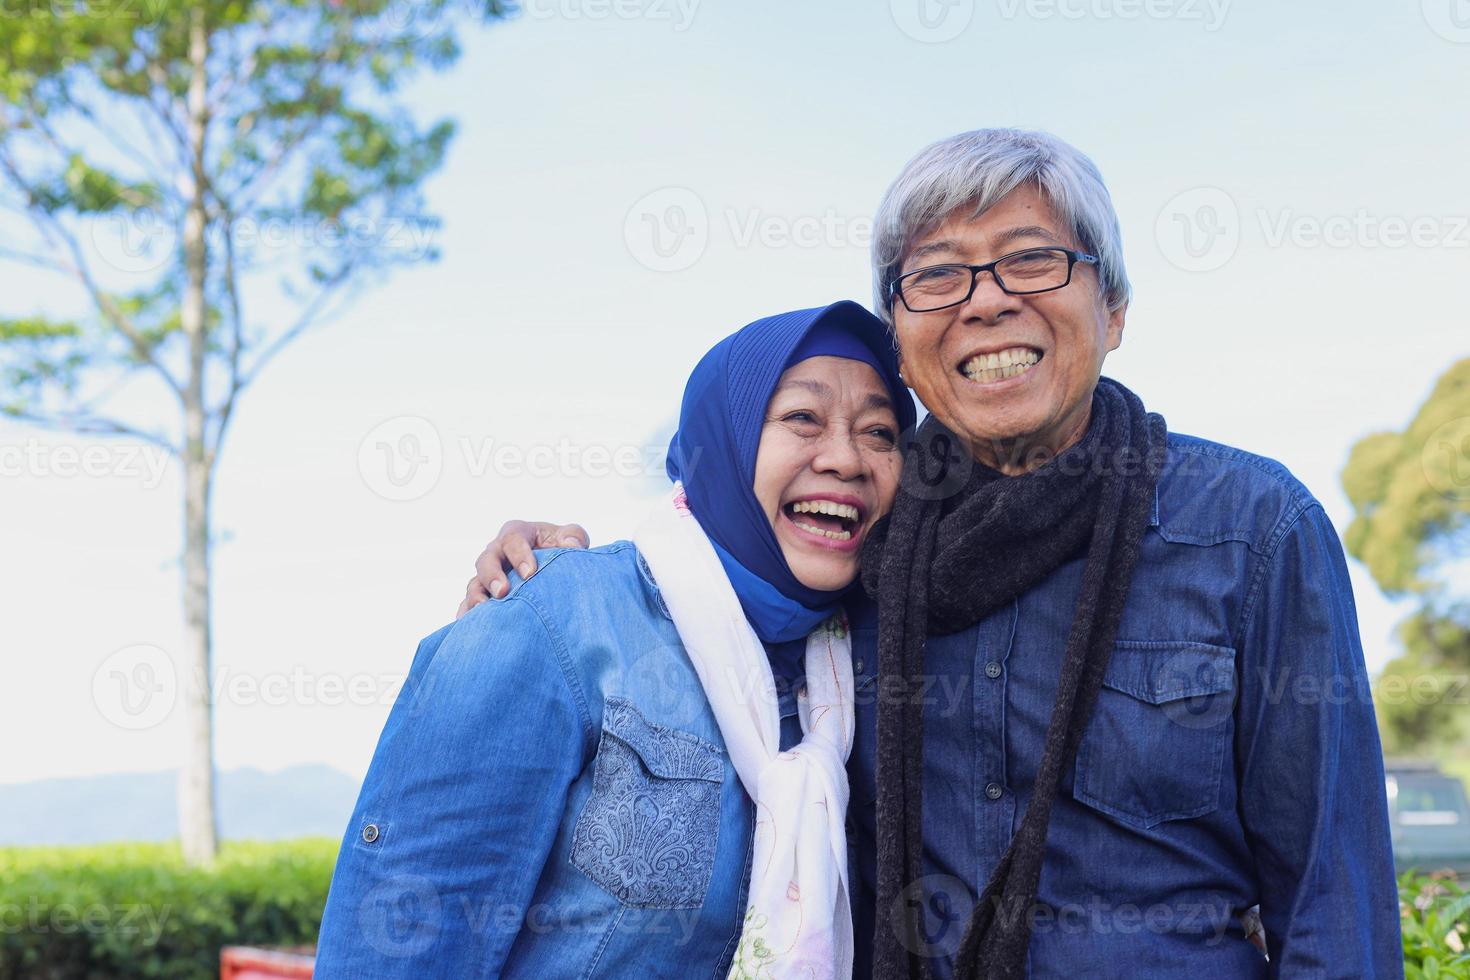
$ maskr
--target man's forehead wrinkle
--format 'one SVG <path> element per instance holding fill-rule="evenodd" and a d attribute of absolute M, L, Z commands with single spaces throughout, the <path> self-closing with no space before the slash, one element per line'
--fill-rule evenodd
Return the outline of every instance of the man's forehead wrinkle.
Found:
<path fill-rule="evenodd" d="M 1059 243 L 1065 240 L 1058 232 L 1043 225 L 1029 224 L 1010 227 L 994 233 L 989 237 L 988 244 L 993 248 L 999 249 L 1026 238 L 1034 238 Z M 918 245 L 909 253 L 908 262 L 914 262 L 928 256 L 944 252 L 959 253 L 965 251 L 960 243 L 951 238 L 946 237 Z"/>

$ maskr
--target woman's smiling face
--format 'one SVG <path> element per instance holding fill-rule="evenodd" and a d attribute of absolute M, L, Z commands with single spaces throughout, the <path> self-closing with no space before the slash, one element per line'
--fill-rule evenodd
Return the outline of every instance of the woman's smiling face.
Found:
<path fill-rule="evenodd" d="M 802 361 L 785 370 L 768 405 L 756 459 L 754 492 L 773 529 L 792 573 L 805 587 L 830 592 L 847 587 L 858 576 L 861 546 L 873 524 L 890 509 L 897 489 L 902 459 L 898 447 L 899 425 L 891 394 L 877 372 L 867 363 L 834 356 L 817 356 Z"/>

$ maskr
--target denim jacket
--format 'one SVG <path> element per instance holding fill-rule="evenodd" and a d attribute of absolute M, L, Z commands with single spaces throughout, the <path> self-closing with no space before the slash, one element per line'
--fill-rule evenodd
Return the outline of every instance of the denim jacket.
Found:
<path fill-rule="evenodd" d="M 541 552 L 539 572 L 501 601 L 486 603 L 423 641 L 382 734 L 341 847 L 320 933 L 316 974 L 321 980 L 379 978 L 725 977 L 732 959 L 745 906 L 754 817 L 701 686 L 646 567 L 630 542 L 590 550 Z M 801 737 L 790 689 L 782 700 L 783 748 Z"/>
<path fill-rule="evenodd" d="M 1316 499 L 1278 463 L 1229 447 L 1174 433 L 1102 692 L 1053 810 L 1030 947 L 1031 976 L 1200 980 L 1213 977 L 1392 978 L 1404 975 L 1382 758 L 1347 570 L 1338 536 Z M 927 639 L 923 804 L 926 879 L 906 897 L 925 909 L 921 950 L 944 977 L 976 899 L 1018 829 L 1031 795 L 1082 573 L 1080 558 L 966 631 Z M 859 672 L 850 817 L 858 883 L 854 903 L 860 931 L 873 925 L 876 694 L 871 669 Z M 1258 902 L 1270 946 L 1269 963 L 1245 940 L 1238 916 Z M 875 659 L 855 642 L 854 658 Z"/>

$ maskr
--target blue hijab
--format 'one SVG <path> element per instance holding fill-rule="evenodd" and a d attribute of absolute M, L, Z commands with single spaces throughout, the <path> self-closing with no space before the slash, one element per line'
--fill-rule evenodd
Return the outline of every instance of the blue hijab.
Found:
<path fill-rule="evenodd" d="M 702 358 L 689 379 L 682 403 L 679 427 L 668 450 L 667 471 L 671 479 L 683 481 L 691 509 L 710 538 L 756 635 L 769 644 L 803 637 L 833 613 L 848 588 L 830 593 L 802 586 L 790 570 L 769 521 L 754 493 L 755 463 L 766 410 L 782 373 L 791 365 L 814 356 L 841 356 L 871 364 L 889 388 L 901 430 L 911 432 L 917 419 L 913 401 L 898 375 L 897 358 L 885 324 L 858 304 L 844 300 L 828 306 L 785 313 L 755 321 L 720 342 Z"/>

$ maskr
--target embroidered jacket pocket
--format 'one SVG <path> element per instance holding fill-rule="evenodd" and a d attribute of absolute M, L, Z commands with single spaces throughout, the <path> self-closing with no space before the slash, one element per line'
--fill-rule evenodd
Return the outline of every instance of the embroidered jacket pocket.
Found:
<path fill-rule="evenodd" d="M 1232 729 L 1235 686 L 1235 651 L 1227 647 L 1184 641 L 1117 641 L 1107 669 L 1096 708 L 1077 752 L 1073 797 L 1123 823 L 1147 829 L 1165 821 L 1200 817 L 1218 808 L 1222 770 Z"/>
<path fill-rule="evenodd" d="M 702 904 L 713 873 L 720 820 L 720 795 L 724 772 L 723 750 L 694 735 L 648 722 L 630 701 L 612 696 L 605 703 L 603 727 L 595 763 L 592 791 L 574 828 L 570 862 L 625 905 L 638 908 L 697 908 Z"/>

